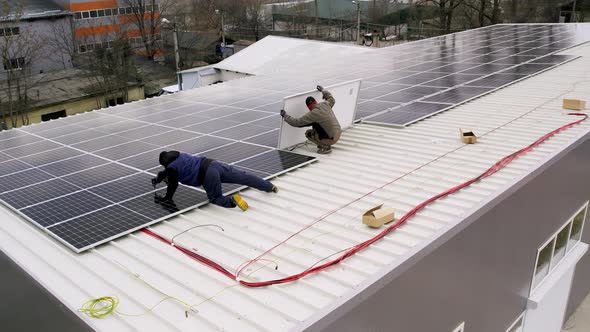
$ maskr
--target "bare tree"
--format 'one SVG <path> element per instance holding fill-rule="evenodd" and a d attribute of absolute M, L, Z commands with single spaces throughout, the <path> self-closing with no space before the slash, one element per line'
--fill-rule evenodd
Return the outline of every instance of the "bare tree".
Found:
<path fill-rule="evenodd" d="M 6 75 L 5 80 L 3 85 L 4 89 L 0 97 L 0 111 L 3 124 L 9 124 L 13 127 L 18 126 L 19 122 L 23 125 L 29 124 L 28 111 L 31 101 L 28 95 L 30 88 L 40 82 L 33 82 L 31 70 L 32 64 L 44 51 L 44 44 L 41 38 L 33 31 L 25 25 L 21 24 L 22 10 L 22 3 L 17 3 L 13 6 L 7 4 L 0 9 L 0 28 L 4 32 L 2 38 L 0 38 L 0 60 Z"/>
<path fill-rule="evenodd" d="M 129 81 L 136 79 L 139 75 L 133 60 L 134 53 L 129 39 L 125 31 L 117 31 L 110 34 L 102 35 L 96 34 L 91 31 L 88 35 L 78 39 L 79 47 L 81 53 L 79 56 L 82 67 L 86 74 L 86 78 L 93 82 L 86 92 L 97 96 L 96 99 L 97 108 L 111 106 L 118 98 L 122 98 L 124 102 L 128 100 L 129 90 Z"/>
<path fill-rule="evenodd" d="M 445 30 L 446 32 L 450 32 L 452 28 L 453 24 L 453 16 L 455 11 L 459 6 L 463 5 L 464 0 L 421 0 L 416 3 L 420 4 L 431 5 L 438 7 L 438 25 L 439 29 Z"/>
<path fill-rule="evenodd" d="M 166 12 L 166 7 L 171 4 L 165 0 L 124 0 L 124 2 L 127 6 L 132 8 L 131 21 L 137 28 L 148 58 L 153 58 L 156 54 L 158 50 L 158 46 L 160 39 L 160 29 L 162 17 L 160 12 Z"/>
<path fill-rule="evenodd" d="M 47 45 L 47 50 L 49 51 L 48 56 L 55 61 L 62 63 L 64 69 L 68 68 L 68 63 L 70 60 L 75 63 L 75 59 L 77 58 L 78 52 L 73 34 L 73 23 L 69 20 L 63 20 L 57 21 L 50 25 L 50 33 L 45 37 L 44 44 Z"/>
<path fill-rule="evenodd" d="M 468 21 L 473 21 L 473 16 L 477 17 L 476 18 L 476 22 L 469 22 L 472 23 L 464 28 L 482 27 L 489 24 L 494 24 L 498 23 L 499 19 L 500 9 L 500 0 L 463 0 L 463 12 Z"/>

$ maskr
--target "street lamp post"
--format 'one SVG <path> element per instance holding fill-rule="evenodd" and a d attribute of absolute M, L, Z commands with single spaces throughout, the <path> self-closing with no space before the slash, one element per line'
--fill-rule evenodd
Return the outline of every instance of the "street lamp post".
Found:
<path fill-rule="evenodd" d="M 575 23 L 577 22 L 576 11 L 576 7 L 577 1 L 575 0 L 573 1 L 572 12 L 573 16 L 572 20 L 574 24 Z"/>
<path fill-rule="evenodd" d="M 178 31 L 176 22 L 172 22 L 165 18 L 163 18 L 161 23 L 168 24 L 172 24 L 173 40 L 174 47 L 175 67 L 177 75 L 177 78 L 179 91 L 183 91 L 182 80 L 182 75 L 180 72 L 180 57 L 179 52 L 178 35 Z"/>
<path fill-rule="evenodd" d="M 221 11 L 217 9 L 216 8 L 215 13 L 220 15 L 221 19 L 221 30 L 222 44 L 221 42 L 222 57 L 224 57 L 226 44 L 225 38 L 224 23 L 224 13 Z"/>
<path fill-rule="evenodd" d="M 357 8 L 357 44 L 361 45 L 361 34 L 360 29 L 361 17 L 360 2 L 358 1 L 352 1 L 353 4 L 356 4 Z"/>

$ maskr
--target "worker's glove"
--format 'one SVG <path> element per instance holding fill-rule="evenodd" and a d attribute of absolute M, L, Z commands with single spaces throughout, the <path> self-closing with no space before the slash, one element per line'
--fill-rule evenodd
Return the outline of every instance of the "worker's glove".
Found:
<path fill-rule="evenodd" d="M 166 177 L 164 171 L 160 171 L 159 173 L 158 171 L 157 177 L 155 179 L 156 184 L 162 182 L 165 178 Z"/>
<path fill-rule="evenodd" d="M 319 85 L 316 87 L 319 92 L 323 92 L 324 88 L 320 85 Z"/>
<path fill-rule="evenodd" d="M 282 109 L 280 111 L 281 118 L 282 116 L 284 118 L 286 115 L 286 111 Z"/>

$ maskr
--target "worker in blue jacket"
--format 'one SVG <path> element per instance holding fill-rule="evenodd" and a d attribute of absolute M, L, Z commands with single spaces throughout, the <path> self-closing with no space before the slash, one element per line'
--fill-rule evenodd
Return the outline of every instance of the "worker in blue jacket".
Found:
<path fill-rule="evenodd" d="M 163 181 L 167 181 L 167 191 L 165 197 L 157 197 L 162 203 L 171 202 L 179 182 L 188 186 L 203 186 L 207 194 L 209 201 L 217 205 L 228 208 L 233 208 L 237 206 L 244 211 L 248 208 L 248 205 L 239 194 L 235 194 L 229 197 L 223 195 L 221 183 L 230 183 L 243 185 L 255 188 L 262 191 L 278 193 L 278 188 L 268 181 L 227 164 L 200 156 L 194 156 L 176 151 L 164 151 L 160 153 L 159 162 L 165 169 L 158 173 L 157 177 L 152 179 L 152 184 L 155 185 Z"/>

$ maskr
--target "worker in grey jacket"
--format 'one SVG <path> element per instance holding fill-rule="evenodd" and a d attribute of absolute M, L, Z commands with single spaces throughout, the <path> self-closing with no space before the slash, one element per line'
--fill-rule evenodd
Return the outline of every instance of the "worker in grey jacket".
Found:
<path fill-rule="evenodd" d="M 289 125 L 296 127 L 304 127 L 311 126 L 312 129 L 307 130 L 305 134 L 306 138 L 316 144 L 318 149 L 318 154 L 327 154 L 331 152 L 331 146 L 335 144 L 339 139 L 342 131 L 339 123 L 332 109 L 336 101 L 331 94 L 321 86 L 317 86 L 318 91 L 322 93 L 324 101 L 319 103 L 311 96 L 306 99 L 306 104 L 310 112 L 299 118 L 290 117 L 283 109 L 280 114 Z"/>

